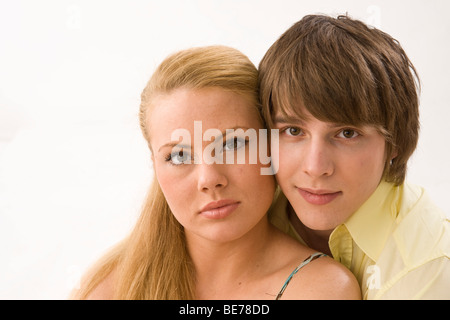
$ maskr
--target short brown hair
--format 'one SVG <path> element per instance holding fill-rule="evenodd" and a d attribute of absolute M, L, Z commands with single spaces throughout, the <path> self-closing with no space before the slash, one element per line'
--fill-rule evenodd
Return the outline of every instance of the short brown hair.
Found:
<path fill-rule="evenodd" d="M 265 121 L 269 126 L 273 126 L 273 116 L 277 112 L 287 115 L 295 115 L 304 118 L 297 102 L 301 102 L 310 113 L 319 120 L 344 124 L 376 126 L 385 137 L 387 156 L 384 175 L 385 179 L 398 185 L 404 182 L 408 160 L 417 146 L 419 127 L 419 103 L 418 94 L 420 83 L 416 70 L 398 42 L 389 35 L 377 29 L 369 27 L 362 22 L 346 16 L 331 17 L 323 15 L 308 15 L 288 29 L 268 50 L 259 65 L 259 76 L 260 94 Z"/>

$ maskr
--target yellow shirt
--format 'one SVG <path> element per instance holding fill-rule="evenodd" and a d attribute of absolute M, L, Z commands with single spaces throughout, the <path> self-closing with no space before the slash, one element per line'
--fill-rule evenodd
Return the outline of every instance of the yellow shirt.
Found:
<path fill-rule="evenodd" d="M 373 194 L 345 223 L 336 227 L 330 235 L 329 246 L 334 259 L 342 263 L 354 273 L 361 287 L 363 299 L 450 299 L 450 232 L 449 221 L 440 209 L 433 205 L 423 188 L 405 184 L 398 186 L 382 181 Z M 270 210 L 269 215 L 271 222 L 280 229 L 305 244 L 289 221 L 286 211 L 287 198 L 280 192 Z"/>

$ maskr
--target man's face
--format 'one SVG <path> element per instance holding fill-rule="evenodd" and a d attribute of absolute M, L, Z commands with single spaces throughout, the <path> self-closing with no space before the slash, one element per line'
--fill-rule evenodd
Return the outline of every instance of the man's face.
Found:
<path fill-rule="evenodd" d="M 376 189 L 383 175 L 386 156 L 385 151 L 385 139 L 374 126 L 352 126 L 320 121 L 305 110 L 306 120 L 301 120 L 296 117 L 285 117 L 280 113 L 275 115 L 274 128 L 280 129 L 279 146 L 279 154 L 272 154 L 274 163 L 278 163 L 279 169 L 276 177 L 280 186 L 302 223 L 310 229 L 319 230 L 331 230 L 343 223 L 365 202 Z"/>

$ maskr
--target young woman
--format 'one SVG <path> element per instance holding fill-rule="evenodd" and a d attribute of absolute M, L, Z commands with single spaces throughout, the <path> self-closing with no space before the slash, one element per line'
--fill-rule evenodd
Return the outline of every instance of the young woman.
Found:
<path fill-rule="evenodd" d="M 154 73 L 143 92 L 140 110 L 140 122 L 143 134 L 148 143 L 154 166 L 154 180 L 140 217 L 130 235 L 101 260 L 87 275 L 75 297 L 83 299 L 351 299 L 360 298 L 360 291 L 355 278 L 349 271 L 334 260 L 304 246 L 279 231 L 268 222 L 267 212 L 272 202 L 275 189 L 274 175 L 261 175 L 261 169 L 267 166 L 250 159 L 251 148 L 264 126 L 259 110 L 257 70 L 247 57 L 235 49 L 221 46 L 212 46 L 181 51 L 166 58 Z"/>

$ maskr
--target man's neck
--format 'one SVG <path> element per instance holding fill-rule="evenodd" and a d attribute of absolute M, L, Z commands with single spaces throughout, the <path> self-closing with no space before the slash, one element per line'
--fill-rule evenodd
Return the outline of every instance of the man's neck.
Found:
<path fill-rule="evenodd" d="M 298 217 L 294 210 L 289 203 L 286 209 L 288 214 L 289 220 L 296 231 L 300 237 L 301 237 L 308 247 L 326 254 L 332 256 L 329 246 L 329 237 L 333 230 L 314 230 L 309 228 L 302 223 Z"/>

